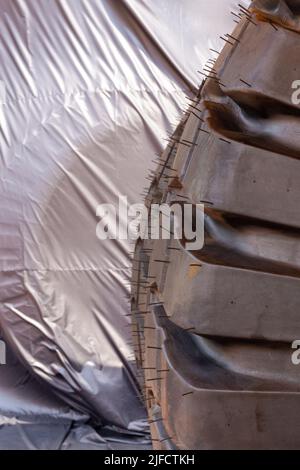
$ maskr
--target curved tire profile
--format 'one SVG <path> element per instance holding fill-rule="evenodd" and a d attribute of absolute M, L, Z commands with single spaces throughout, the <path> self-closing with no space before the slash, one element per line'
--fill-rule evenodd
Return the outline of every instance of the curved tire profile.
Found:
<path fill-rule="evenodd" d="M 208 76 L 158 162 L 158 166 L 146 200 L 147 205 L 180 202 L 195 204 L 204 203 L 205 239 L 203 249 L 190 252 L 183 241 L 174 239 L 139 240 L 135 251 L 132 284 L 132 323 L 137 363 L 142 373 L 141 383 L 149 414 L 154 449 L 296 449 L 300 447 L 300 366 L 293 365 L 291 344 L 300 337 L 300 110 L 292 101 L 292 83 L 300 78 L 299 54 L 300 50 L 300 0 L 259 0 L 253 2 L 249 10 L 242 9 L 239 22 L 233 33 L 226 36 L 225 46 L 214 64 L 210 63 Z"/>

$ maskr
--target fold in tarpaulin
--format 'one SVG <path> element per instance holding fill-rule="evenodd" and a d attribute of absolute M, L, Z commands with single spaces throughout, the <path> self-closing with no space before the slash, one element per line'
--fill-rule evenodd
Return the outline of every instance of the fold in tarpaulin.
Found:
<path fill-rule="evenodd" d="M 194 93 L 202 80 L 197 72 L 210 56 L 209 48 L 221 48 L 220 34 L 233 29 L 229 0 L 139 0 L 0 0 L 1 65 L 0 82 L 1 167 L 0 190 L 0 266 L 1 336 L 7 345 L 6 364 L 0 366 L 0 449 L 89 449 L 145 448 L 150 444 L 146 415 L 139 393 L 130 338 L 128 308 L 129 279 L 131 274 L 130 243 L 126 240 L 99 240 L 96 236 L 96 210 L 99 203 L 117 204 L 119 195 L 126 195 L 130 203 L 139 202 L 142 189 L 147 183 L 145 177 L 154 153 L 160 151 L 168 132 L 172 132 L 186 105 L 185 95 Z"/>

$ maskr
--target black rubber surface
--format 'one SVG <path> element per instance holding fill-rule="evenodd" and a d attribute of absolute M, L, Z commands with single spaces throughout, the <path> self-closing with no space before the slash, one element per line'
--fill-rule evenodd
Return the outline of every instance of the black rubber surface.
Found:
<path fill-rule="evenodd" d="M 154 447 L 160 449 L 294 449 L 300 447 L 300 366 L 293 365 L 291 343 L 300 336 L 300 108 L 292 103 L 292 82 L 300 78 L 299 2 L 280 2 L 258 1 L 242 17 L 235 31 L 228 36 L 224 49 L 215 62 L 208 64 L 211 71 L 199 94 L 190 101 L 191 106 L 161 157 L 146 200 L 147 204 L 180 201 L 205 204 L 205 243 L 202 250 L 190 252 L 180 240 L 140 240 L 136 245 L 132 289 L 133 334 L 137 359 L 141 372 L 141 384 L 148 409 Z M 283 3 L 292 16 L 287 17 L 282 9 Z"/>

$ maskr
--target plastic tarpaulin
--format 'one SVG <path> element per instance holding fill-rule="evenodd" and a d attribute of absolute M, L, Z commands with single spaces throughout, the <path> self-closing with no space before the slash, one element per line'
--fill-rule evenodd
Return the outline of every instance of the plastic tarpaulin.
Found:
<path fill-rule="evenodd" d="M 165 139 L 180 119 L 187 103 L 186 96 L 195 94 L 202 78 L 197 72 L 213 54 L 209 49 L 223 47 L 219 35 L 234 29 L 229 0 L 16 0 L 0 0 L 1 69 L 0 76 L 1 173 L 0 182 L 0 331 L 7 348 L 6 364 L 0 366 L 0 448 L 55 449 L 145 448 L 149 443 L 146 412 L 139 396 L 133 352 L 130 341 L 128 293 L 131 273 L 130 244 L 128 240 L 99 240 L 96 235 L 97 206 L 104 203 L 117 204 L 119 195 L 126 195 L 130 204 L 141 201 L 140 192 L 149 183 L 145 179 L 155 153 L 162 150 Z"/>

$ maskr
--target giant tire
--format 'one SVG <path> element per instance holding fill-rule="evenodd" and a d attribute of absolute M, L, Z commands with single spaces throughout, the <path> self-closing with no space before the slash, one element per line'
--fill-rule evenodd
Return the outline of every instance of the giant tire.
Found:
<path fill-rule="evenodd" d="M 177 240 L 139 240 L 135 251 L 132 290 L 133 335 L 138 366 L 142 372 L 141 385 L 149 413 L 154 449 L 300 449 L 300 368 L 292 363 L 292 342 L 300 337 L 300 109 L 292 103 L 292 83 L 300 78 L 299 0 L 261 0 L 253 3 L 230 36 L 202 87 L 163 154 L 146 199 L 147 204 L 177 201 L 205 204 L 205 247 L 196 253 L 187 251 L 184 244 Z"/>

